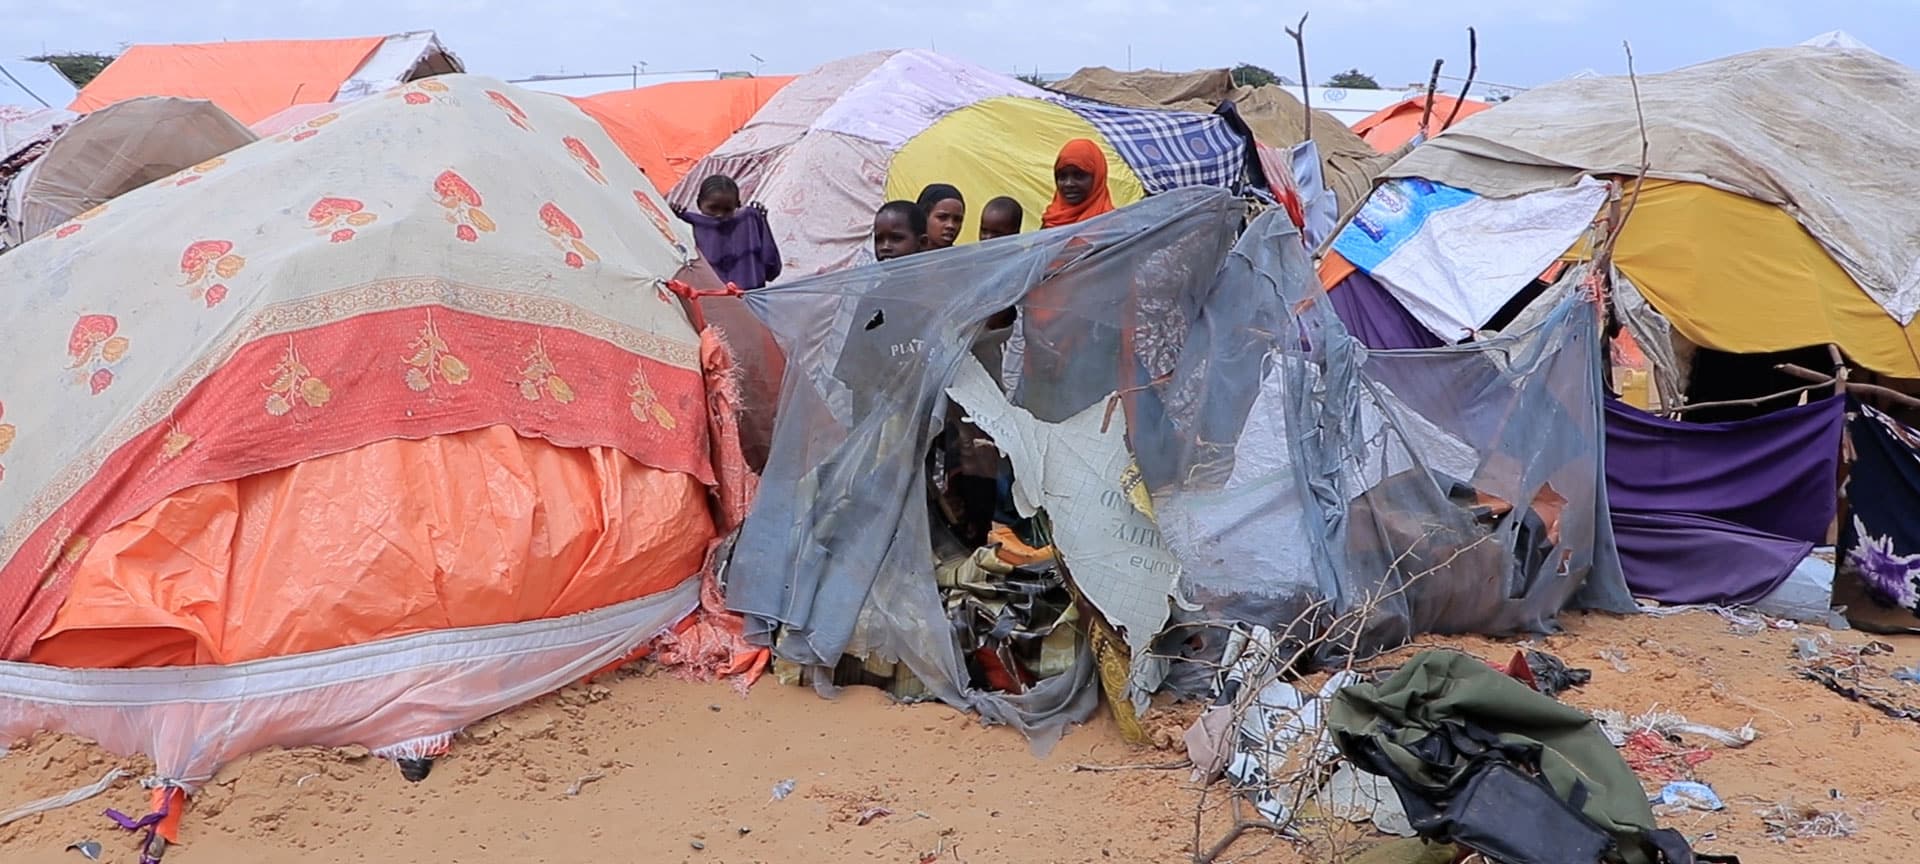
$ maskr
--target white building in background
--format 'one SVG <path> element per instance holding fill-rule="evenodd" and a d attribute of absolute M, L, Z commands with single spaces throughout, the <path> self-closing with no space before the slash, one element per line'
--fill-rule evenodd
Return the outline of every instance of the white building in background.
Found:
<path fill-rule="evenodd" d="M 704 81 L 736 77 L 749 77 L 746 72 L 723 72 L 718 69 L 647 72 L 636 66 L 628 72 L 538 75 L 510 80 L 509 83 L 532 90 L 570 97 L 585 97 L 619 90 L 636 89 L 650 85 L 691 81 Z"/>

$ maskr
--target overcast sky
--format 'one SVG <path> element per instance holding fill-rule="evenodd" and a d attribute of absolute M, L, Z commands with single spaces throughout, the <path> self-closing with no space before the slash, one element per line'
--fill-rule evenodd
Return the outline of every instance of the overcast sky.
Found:
<path fill-rule="evenodd" d="M 1266 0 L 811 0 L 577 0 L 565 3 L 487 0 L 0 0 L 0 55 L 16 57 L 46 50 L 112 50 L 125 43 L 371 35 L 430 28 L 475 71 L 509 79 L 539 73 L 614 72 L 644 61 L 652 71 L 710 68 L 753 70 L 764 57 L 764 72 L 798 72 L 835 57 L 881 48 L 928 47 L 1002 71 L 1068 72 L 1090 64 L 1132 66 L 1184 70 L 1253 62 L 1294 77 L 1296 57 L 1283 28 L 1308 9 L 1309 70 L 1316 83 L 1347 67 L 1359 67 L 1390 88 L 1424 80 L 1435 57 L 1446 57 L 1448 74 L 1466 73 L 1466 26 L 1480 29 L 1481 81 L 1521 86 L 1537 85 L 1588 68 L 1608 74 L 1625 71 L 1620 41 L 1631 39 L 1640 71 L 1663 70 L 1759 47 L 1789 44 L 1839 28 L 1907 65 L 1920 65 L 1920 0 L 1324 0 L 1318 3 Z"/>

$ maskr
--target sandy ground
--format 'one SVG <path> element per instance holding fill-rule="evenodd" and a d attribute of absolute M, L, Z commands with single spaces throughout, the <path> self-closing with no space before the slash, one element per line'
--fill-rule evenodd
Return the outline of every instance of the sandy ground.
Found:
<path fill-rule="evenodd" d="M 727 864 L 845 861 L 972 864 L 987 862 L 1190 861 L 1199 793 L 1183 771 L 1077 771 L 1075 765 L 1162 764 L 1185 754 L 1126 746 L 1105 718 L 1074 731 L 1044 760 L 1005 729 L 986 729 L 945 706 L 893 706 L 877 691 L 854 689 L 835 701 L 766 681 L 744 699 L 728 688 L 638 674 L 564 692 L 474 726 L 422 784 L 407 784 L 393 765 L 353 751 L 300 750 L 262 753 L 225 769 L 194 804 L 168 862 L 586 862 L 603 860 Z M 1543 640 L 1545 648 L 1595 673 L 1593 683 L 1563 698 L 1582 707 L 1641 713 L 1655 706 L 1726 728 L 1752 721 L 1762 738 L 1742 751 L 1717 750 L 1696 772 L 1728 802 L 1727 811 L 1669 820 L 1706 850 L 1738 853 L 1747 864 L 1800 860 L 1895 861 L 1920 837 L 1920 724 L 1888 717 L 1791 675 L 1793 632 L 1737 635 L 1716 615 L 1692 614 L 1666 619 L 1568 616 L 1568 634 Z M 130 780 L 91 801 L 0 828 L 0 862 L 84 860 L 65 846 L 88 837 L 105 843 L 104 861 L 134 862 L 133 842 L 99 815 L 106 806 L 143 813 L 146 794 Z M 117 763 L 142 772 L 144 763 L 113 758 L 81 742 L 48 736 L 20 743 L 0 761 L 0 810 L 89 783 Z M 1850 838 L 1769 839 L 1757 811 L 1786 799 L 1849 816 L 1858 828 Z M 1320 862 L 1356 847 L 1295 846 L 1249 835 L 1221 859 L 1250 862 Z M 1491 659 L 1511 656 L 1512 647 L 1485 639 L 1452 642 Z M 1920 660 L 1918 639 L 1897 640 L 1888 667 Z M 1217 839 L 1222 816 L 1205 818 L 1203 846 Z M 1625 674 L 1597 655 L 1617 650 L 1631 668 Z M 788 778 L 796 782 L 791 797 L 773 801 L 772 788 Z M 1861 633 L 1837 633 L 1841 644 L 1866 641 Z"/>

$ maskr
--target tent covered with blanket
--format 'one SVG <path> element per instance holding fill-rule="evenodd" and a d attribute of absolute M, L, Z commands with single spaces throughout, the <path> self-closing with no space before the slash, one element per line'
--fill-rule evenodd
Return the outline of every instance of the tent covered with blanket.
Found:
<path fill-rule="evenodd" d="M 743 514 L 750 479 L 739 459 L 724 347 L 690 325 L 677 285 L 719 289 L 657 193 L 592 120 L 565 101 L 476 77 L 445 76 L 411 84 L 312 121 L 313 135 L 283 135 L 237 150 L 191 185 L 159 181 L 92 211 L 1 259 L 0 338 L 16 352 L 0 386 L 0 740 L 50 729 L 93 739 L 115 753 L 151 755 L 161 796 L 195 789 L 225 762 L 268 746 L 364 746 L 389 759 L 433 757 L 462 726 L 621 661 L 701 606 L 708 545 Z"/>
<path fill-rule="evenodd" d="M 1121 207 L 1151 195 L 1194 184 L 1238 189 L 1245 175 L 1246 143 L 1223 119 L 1209 115 L 1129 109 L 1076 100 L 927 50 L 873 52 L 830 62 L 794 80 L 773 96 L 745 127 L 695 166 L 667 196 L 678 206 L 693 208 L 700 180 L 717 172 L 737 179 L 744 197 L 765 205 L 790 278 L 829 271 L 868 259 L 873 212 L 888 199 L 915 199 L 927 183 L 949 183 L 961 189 L 973 214 L 990 198 L 1010 195 L 1024 206 L 1027 230 L 1034 229 L 1053 193 L 1052 168 L 1061 146 L 1077 137 L 1094 140 L 1108 157 L 1113 202 Z M 961 244 L 978 239 L 971 227 L 960 235 Z"/>
<path fill-rule="evenodd" d="M 1284 152 L 1307 139 L 1309 131 L 1320 158 L 1325 186 L 1331 190 L 1342 212 L 1363 199 L 1374 177 L 1393 160 L 1374 150 L 1343 122 L 1323 110 L 1313 109 L 1310 122 L 1306 106 L 1284 87 L 1272 85 L 1253 87 L 1235 85 L 1230 70 L 1218 69 L 1182 73 L 1151 70 L 1122 72 L 1104 67 L 1088 67 L 1048 87 L 1058 91 L 1118 105 L 1212 113 L 1229 101 L 1261 145 Z"/>
<path fill-rule="evenodd" d="M 699 161 L 745 126 L 775 93 L 792 81 L 794 76 L 766 76 L 666 83 L 572 99 L 581 109 L 601 122 L 624 153 L 647 174 L 662 194 L 672 189 Z"/>
<path fill-rule="evenodd" d="M 1871 52 L 1804 46 L 1758 51 L 1638 79 L 1638 97 L 1625 77 L 1572 79 L 1541 87 L 1456 125 L 1398 162 L 1335 244 L 1321 271 L 1348 319 L 1384 348 L 1452 342 L 1504 325 L 1535 295 L 1600 290 L 1623 337 L 1616 344 L 1646 358 L 1651 386 L 1638 405 L 1608 401 L 1608 472 L 1621 555 L 1636 593 L 1671 602 L 1750 602 L 1780 586 L 1813 547 L 1832 542 L 1843 404 L 1826 378 L 1841 362 L 1893 379 L 1920 379 L 1920 212 L 1879 167 L 1920 161 L 1920 73 Z M 1608 253 L 1601 273 L 1577 269 L 1551 287 L 1537 277 L 1559 258 L 1592 259 L 1596 249 Z M 1635 101 L 1645 117 L 1647 178 L 1640 184 L 1643 147 Z M 1780 367 L 1819 372 L 1812 384 Z"/>
<path fill-rule="evenodd" d="M 69 108 L 80 113 L 94 111 L 120 101 L 145 96 L 165 96 L 209 100 L 249 127 L 297 106 L 353 101 L 428 76 L 465 71 L 461 61 L 441 45 L 433 31 L 415 31 L 390 35 L 339 39 L 229 41 L 193 44 L 151 44 L 131 46 L 82 89 Z M 290 117 L 260 134 L 274 134 L 293 123 Z M 301 121 L 326 112 L 319 109 L 302 109 Z"/>
<path fill-rule="evenodd" d="M 1484 343 L 1409 354 L 1368 354 L 1343 328 L 1313 277 L 1299 233 L 1284 210 L 1270 209 L 1247 222 L 1247 205 L 1219 189 L 1173 190 L 1085 223 L 770 286 L 745 298 L 785 348 L 787 363 L 769 467 L 728 563 L 728 603 L 781 661 L 825 671 L 850 655 L 918 682 L 921 692 L 1045 738 L 1093 710 L 1101 690 L 1124 716 L 1160 686 L 1204 692 L 1224 649 L 1222 621 L 1257 623 L 1291 638 L 1338 632 L 1324 653 L 1367 653 L 1427 631 L 1543 631 L 1567 605 L 1630 610 L 1607 528 L 1600 462 L 1600 356 L 1594 306 L 1570 299 L 1532 328 Z M 945 499 L 965 485 L 994 487 L 998 461 L 970 456 L 983 438 L 1009 461 L 1003 509 L 992 532 L 954 516 Z M 1018 356 L 998 349 L 1010 331 L 992 318 L 1012 306 L 1026 347 Z M 1034 611 L 1057 591 L 1066 610 Z M 1038 539 L 1023 540 L 1021 524 L 1039 518 Z M 980 609 L 993 627 L 977 633 Z"/>

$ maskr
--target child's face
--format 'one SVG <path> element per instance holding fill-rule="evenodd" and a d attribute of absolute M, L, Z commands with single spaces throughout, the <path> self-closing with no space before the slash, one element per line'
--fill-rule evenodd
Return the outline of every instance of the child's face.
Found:
<path fill-rule="evenodd" d="M 733 215 L 740 208 L 737 194 L 723 191 L 714 193 L 701 198 L 697 203 L 699 211 L 706 216 L 718 219 L 724 219 Z"/>
<path fill-rule="evenodd" d="M 877 261 L 886 261 L 921 251 L 925 237 L 914 233 L 907 216 L 892 212 L 884 212 L 876 216 L 873 227 L 874 254 Z"/>
<path fill-rule="evenodd" d="M 961 200 L 948 198 L 937 202 L 928 213 L 929 223 L 929 234 L 928 239 L 930 247 L 935 249 L 951 247 L 957 240 L 965 219 L 965 205 Z"/>
<path fill-rule="evenodd" d="M 1021 219 L 1006 210 L 989 210 L 982 215 L 979 231 L 980 240 L 985 241 L 1021 233 Z"/>
<path fill-rule="evenodd" d="M 1091 195 L 1094 178 L 1092 174 L 1072 165 L 1064 165 L 1055 170 L 1056 188 L 1061 198 L 1065 203 L 1076 206 L 1086 201 Z"/>

